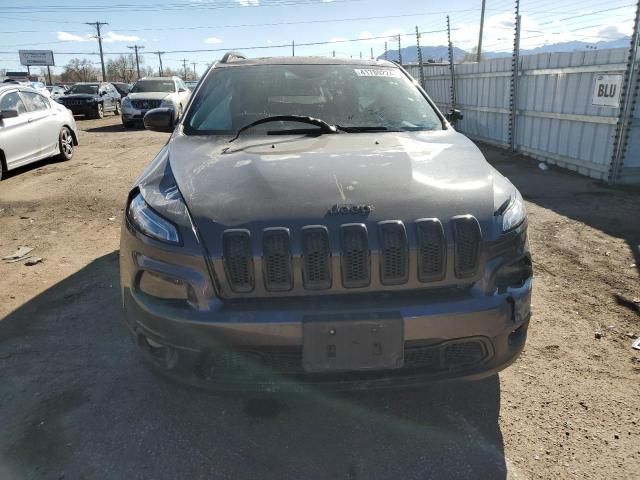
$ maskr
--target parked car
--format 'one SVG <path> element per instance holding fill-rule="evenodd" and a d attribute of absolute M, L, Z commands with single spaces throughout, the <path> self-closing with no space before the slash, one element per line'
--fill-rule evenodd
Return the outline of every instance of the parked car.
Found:
<path fill-rule="evenodd" d="M 72 111 L 74 115 L 81 115 L 90 116 L 96 118 L 103 118 L 105 112 L 112 112 L 116 115 L 120 115 L 121 107 L 121 99 L 120 95 L 113 85 L 109 83 L 91 82 L 85 83 L 75 83 L 63 96 L 59 97 L 57 101 Z"/>
<path fill-rule="evenodd" d="M 145 115 L 146 128 L 174 133 L 129 192 L 121 236 L 120 271 L 125 319 L 147 364 L 182 381 L 225 388 L 299 388 L 312 383 L 367 388 L 454 378 L 472 379 L 492 375 L 513 362 L 524 346 L 531 313 L 532 266 L 527 239 L 527 214 L 519 191 L 487 162 L 475 144 L 454 129 L 448 121 L 462 117 L 456 110 L 443 115 L 414 79 L 398 65 L 385 61 L 293 57 L 251 60 L 226 54 L 206 75 L 175 130 L 170 109 L 153 109 Z"/>
<path fill-rule="evenodd" d="M 126 97 L 130 91 L 132 86 L 130 84 L 121 82 L 111 82 L 111 83 L 116 89 L 122 98 Z"/>
<path fill-rule="evenodd" d="M 46 97 L 37 90 L 27 86 L 11 84 L 1 84 L 0 89 L 0 179 L 5 175 L 7 171 L 35 161 L 54 156 L 62 160 L 71 160 L 78 142 L 77 128 L 73 116 L 69 110 Z"/>
<path fill-rule="evenodd" d="M 66 94 L 66 90 L 64 87 L 60 86 L 47 86 L 46 88 L 50 95 L 51 99 L 57 101 L 59 97 L 60 97 Z"/>
<path fill-rule="evenodd" d="M 190 81 L 186 81 L 184 82 L 188 89 L 189 88 L 192 92 L 197 87 L 198 83 L 198 81 L 197 80 L 193 81 L 192 80 Z"/>
<path fill-rule="evenodd" d="M 179 77 L 145 77 L 134 84 L 128 96 L 122 102 L 123 112 L 122 117 L 122 121 L 125 128 L 133 127 L 135 123 L 142 123 L 144 115 L 148 110 L 159 107 L 171 108 L 173 111 L 174 124 L 180 116 L 190 97 L 190 91 Z"/>

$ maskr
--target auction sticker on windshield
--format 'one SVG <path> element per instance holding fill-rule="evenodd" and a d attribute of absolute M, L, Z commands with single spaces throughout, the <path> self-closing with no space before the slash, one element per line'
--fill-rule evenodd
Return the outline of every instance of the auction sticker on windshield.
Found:
<path fill-rule="evenodd" d="M 391 77 L 400 78 L 401 72 L 397 69 L 355 69 L 356 76 L 367 77 Z"/>

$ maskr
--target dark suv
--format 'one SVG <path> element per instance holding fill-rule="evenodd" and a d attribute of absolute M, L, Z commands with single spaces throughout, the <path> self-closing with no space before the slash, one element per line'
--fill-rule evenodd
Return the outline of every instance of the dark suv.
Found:
<path fill-rule="evenodd" d="M 116 115 L 120 115 L 121 109 L 121 99 L 120 95 L 113 85 L 109 83 L 91 82 L 85 83 L 77 83 L 70 87 L 65 94 L 57 99 L 57 101 L 72 111 L 74 115 L 81 115 L 90 116 L 96 118 L 102 118 L 105 112 L 112 112 Z"/>
<path fill-rule="evenodd" d="M 526 233 L 527 219 L 523 200 L 516 188 L 487 162 L 473 142 L 455 131 L 422 89 L 401 67 L 387 61 L 292 57 L 249 60 L 229 53 L 206 73 L 170 139 L 135 184 L 128 197 L 120 251 L 122 296 L 128 325 L 147 363 L 184 381 L 227 388 L 298 388 L 311 384 L 369 388 L 400 383 L 409 384 L 447 378 L 476 378 L 492 374 L 508 366 L 524 347 L 530 316 L 532 269 Z M 159 108 L 146 113 L 145 127 L 163 131 L 174 129 L 171 109 Z"/>

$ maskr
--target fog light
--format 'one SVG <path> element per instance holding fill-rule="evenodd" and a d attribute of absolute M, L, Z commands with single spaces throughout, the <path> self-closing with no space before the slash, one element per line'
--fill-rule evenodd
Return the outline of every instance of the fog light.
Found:
<path fill-rule="evenodd" d="M 495 282 L 497 289 L 515 288 L 521 288 L 527 280 L 532 276 L 532 265 L 530 257 L 526 256 L 519 260 L 500 267 L 496 275 Z"/>
<path fill-rule="evenodd" d="M 146 294 L 158 298 L 172 300 L 189 300 L 194 294 L 189 295 L 190 286 L 180 279 L 149 271 L 143 271 L 140 277 L 139 284 L 139 289 Z"/>

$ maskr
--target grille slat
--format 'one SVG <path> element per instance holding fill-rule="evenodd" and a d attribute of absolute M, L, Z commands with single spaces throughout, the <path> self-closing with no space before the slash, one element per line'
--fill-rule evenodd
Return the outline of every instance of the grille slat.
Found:
<path fill-rule="evenodd" d="M 380 259 L 381 257 L 380 272 L 381 283 L 385 285 L 393 285 L 406 283 L 408 279 L 408 247 L 406 231 L 403 223 L 399 221 L 379 222 Z"/>
<path fill-rule="evenodd" d="M 369 285 L 370 281 L 370 258 L 368 242 L 368 236 L 366 226 L 362 224 L 347 224 L 341 226 L 342 268 L 342 279 L 344 287 L 350 288 L 365 287 Z"/>
<path fill-rule="evenodd" d="M 446 272 L 446 245 L 443 227 L 438 219 L 421 219 L 416 222 L 417 236 L 418 270 L 418 277 L 421 282 L 428 282 L 442 280 Z"/>
<path fill-rule="evenodd" d="M 221 265 L 231 292 L 243 294 L 255 292 L 255 275 L 263 278 L 256 295 L 267 296 L 271 293 L 291 292 L 295 295 L 302 294 L 301 290 L 335 290 L 339 293 L 342 288 L 363 288 L 372 285 L 378 291 L 381 287 L 408 284 L 414 289 L 420 288 L 419 283 L 440 282 L 446 278 L 473 279 L 478 272 L 481 255 L 481 232 L 479 222 L 472 216 L 453 217 L 446 229 L 452 233 L 453 252 L 449 261 L 447 238 L 443 224 L 436 218 L 416 220 L 415 224 L 407 227 L 399 220 L 382 221 L 377 224 L 377 253 L 374 272 L 379 278 L 372 279 L 372 255 L 370 250 L 367 225 L 359 223 L 341 224 L 333 234 L 339 234 L 339 275 L 337 270 L 338 264 L 332 261 L 331 237 L 328 228 L 322 225 L 303 226 L 298 235 L 285 227 L 272 227 L 264 229 L 256 246 L 261 246 L 261 253 L 254 252 L 250 231 L 243 229 L 230 229 L 223 232 Z M 333 284 L 334 269 L 338 280 Z M 453 262 L 453 267 L 447 267 L 447 261 Z M 254 254 L 258 258 L 254 266 Z M 294 243 L 292 239 L 300 239 Z"/>
<path fill-rule="evenodd" d="M 251 238 L 249 232 L 245 230 L 226 230 L 223 236 L 223 257 L 227 279 L 232 290 L 237 293 L 247 293 L 253 291 L 254 285 L 254 274 L 253 255 L 251 247 Z"/>
<path fill-rule="evenodd" d="M 263 234 L 264 281 L 265 287 L 268 291 L 289 291 L 292 287 L 292 278 L 289 231 L 285 228 L 275 228 L 273 229 L 266 229 Z"/>
<path fill-rule="evenodd" d="M 310 289 L 327 289 L 331 287 L 332 281 L 330 260 L 331 256 L 328 232 L 325 226 L 311 226 L 303 228 L 302 233 L 303 280 L 305 288 Z"/>
<path fill-rule="evenodd" d="M 471 216 L 467 216 L 454 219 L 453 223 L 455 239 L 455 257 L 454 261 L 456 277 L 461 278 L 472 277 L 477 271 L 479 260 L 481 234 L 479 225 L 476 219 Z"/>

